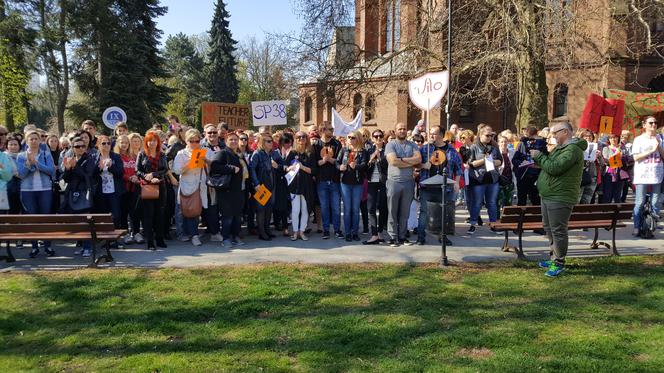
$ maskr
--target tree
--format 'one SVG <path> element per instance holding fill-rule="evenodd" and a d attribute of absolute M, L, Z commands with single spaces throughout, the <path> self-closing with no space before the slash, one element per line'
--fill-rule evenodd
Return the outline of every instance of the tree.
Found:
<path fill-rule="evenodd" d="M 34 30 L 28 28 L 21 14 L 16 11 L 10 12 L 4 0 L 0 0 L 0 99 L 4 116 L 4 122 L 10 131 L 15 131 L 17 122 L 26 124 L 28 116 L 29 104 L 26 88 L 28 84 L 31 69 L 27 61 L 27 53 L 34 43 L 35 35 Z"/>
<path fill-rule="evenodd" d="M 224 0 L 217 0 L 214 16 L 212 22 L 212 26 L 209 33 L 210 35 L 208 59 L 208 79 L 210 83 L 210 100 L 218 102 L 236 103 L 239 89 L 236 75 L 236 60 L 234 54 L 236 47 L 236 42 L 232 37 L 229 27 L 229 14 L 225 7 Z"/>
<path fill-rule="evenodd" d="M 181 32 L 173 36 L 169 36 L 165 43 L 164 51 L 165 69 L 170 77 L 163 83 L 171 89 L 170 101 L 166 106 L 166 112 L 177 116 L 186 123 L 196 125 L 200 123 L 200 106 L 206 94 L 205 68 L 204 59 L 195 48 L 190 38 Z"/>
<path fill-rule="evenodd" d="M 119 106 L 125 110 L 129 119 L 129 127 L 141 131 L 148 128 L 163 112 L 164 106 L 168 101 L 168 88 L 158 85 L 156 81 L 167 76 L 164 67 L 164 61 L 158 49 L 158 44 L 161 33 L 157 28 L 154 19 L 166 13 L 166 8 L 159 5 L 159 0 L 92 0 L 90 1 L 77 1 L 72 11 L 73 32 L 79 41 L 75 50 L 74 78 L 80 91 L 87 97 L 87 101 L 71 105 L 72 114 L 79 120 L 87 118 L 100 118 L 103 110 L 109 106 Z"/>

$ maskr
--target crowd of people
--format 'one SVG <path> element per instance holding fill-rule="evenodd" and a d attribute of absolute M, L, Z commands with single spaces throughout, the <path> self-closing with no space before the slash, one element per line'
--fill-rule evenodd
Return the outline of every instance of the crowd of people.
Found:
<path fill-rule="evenodd" d="M 147 249 L 166 248 L 168 240 L 177 240 L 199 246 L 206 240 L 228 247 L 245 245 L 241 238 L 251 234 L 267 242 L 282 234 L 292 240 L 308 240 L 313 230 L 323 237 L 373 245 L 385 242 L 391 246 L 426 244 L 430 203 L 442 203 L 441 187 L 426 186 L 425 180 L 444 173 L 453 182 L 445 188 L 445 198 L 453 207 L 469 209 L 467 235 L 474 235 L 484 223 L 480 212 L 485 209 L 489 224 L 498 220 L 503 205 L 541 205 L 542 188 L 537 182 L 541 170 L 532 152 L 550 153 L 556 146 L 556 134 L 547 128 L 527 127 L 519 134 L 506 130 L 498 133 L 486 123 L 469 130 L 454 124 L 448 130 L 419 121 L 411 131 L 405 123 L 397 123 L 391 131 L 365 127 L 342 137 L 335 137 L 332 125 L 326 122 L 300 130 L 287 128 L 273 132 L 270 127 L 231 131 L 225 123 L 204 125 L 203 132 L 179 123 L 178 117 L 170 116 L 166 131 L 158 124 L 144 134 L 132 132 L 123 121 L 117 124 L 111 136 L 101 134 L 95 121 L 85 120 L 79 129 L 60 137 L 28 124 L 21 133 L 10 133 L 0 125 L 0 212 L 12 214 L 111 213 L 115 227 L 129 231 L 115 246 L 144 245 Z M 664 173 L 664 136 L 657 133 L 657 120 L 652 116 L 643 120 L 643 133 L 632 140 L 632 133 L 624 130 L 622 135 L 602 135 L 580 128 L 573 135 L 586 143 L 577 203 L 601 203 L 624 202 L 631 190 L 635 198 L 634 235 L 638 236 L 641 212 L 647 197 L 658 213 Z M 56 255 L 51 243 L 34 241 L 29 256 L 35 258 L 42 248 L 48 256 Z M 90 242 L 80 242 L 80 255 L 90 256 Z M 254 196 L 267 190 L 269 198 L 259 200 Z"/>

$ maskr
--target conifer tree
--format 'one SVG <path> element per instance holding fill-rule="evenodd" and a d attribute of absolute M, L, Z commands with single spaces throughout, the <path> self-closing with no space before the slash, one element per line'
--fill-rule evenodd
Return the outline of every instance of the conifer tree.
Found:
<path fill-rule="evenodd" d="M 238 96 L 239 87 L 236 75 L 236 67 L 237 63 L 234 54 L 237 42 L 233 39 L 229 26 L 229 14 L 223 0 L 217 0 L 212 26 L 209 33 L 210 35 L 208 61 L 208 72 L 210 88 L 210 99 L 217 102 L 236 103 Z"/>

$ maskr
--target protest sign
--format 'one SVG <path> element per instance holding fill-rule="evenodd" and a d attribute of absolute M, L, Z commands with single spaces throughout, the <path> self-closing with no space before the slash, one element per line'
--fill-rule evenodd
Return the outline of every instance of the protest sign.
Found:
<path fill-rule="evenodd" d="M 588 147 L 587 148 L 584 152 L 584 160 L 587 161 L 591 162 L 595 162 L 597 158 L 597 154 L 598 144 L 596 143 L 588 143 Z"/>
<path fill-rule="evenodd" d="M 293 165 L 295 166 L 292 170 L 286 173 L 285 176 L 287 183 L 287 185 L 290 185 L 299 171 L 300 171 L 301 163 L 299 162 L 295 162 Z"/>
<path fill-rule="evenodd" d="M 604 98 L 623 100 L 625 103 L 624 118 L 622 124 L 622 129 L 631 131 L 634 135 L 638 135 L 641 131 L 640 121 L 648 115 L 654 115 L 661 123 L 664 118 L 662 113 L 664 110 L 664 92 L 654 92 L 650 93 L 642 92 L 634 92 L 615 89 L 604 89 L 603 94 Z"/>
<path fill-rule="evenodd" d="M 202 148 L 200 149 L 196 149 L 192 150 L 192 153 L 191 158 L 189 164 L 189 168 L 191 169 L 202 168 L 205 166 L 205 158 L 207 150 L 207 148 Z"/>
<path fill-rule="evenodd" d="M 609 167 L 614 168 L 614 169 L 621 168 L 623 165 L 621 152 L 618 152 L 612 156 L 608 158 L 609 163 Z"/>
<path fill-rule="evenodd" d="M 250 109 L 248 105 L 242 105 L 226 103 L 210 102 L 202 102 L 202 121 L 203 125 L 210 123 L 215 125 L 221 122 L 224 122 L 228 124 L 230 130 L 242 129 L 244 130 L 248 129 L 250 117 Z"/>
<path fill-rule="evenodd" d="M 287 124 L 287 113 L 288 101 L 284 100 L 276 100 L 274 101 L 260 101 L 251 103 L 253 124 L 255 126 L 262 126 L 285 125 Z"/>
<path fill-rule="evenodd" d="M 586 128 L 595 133 L 606 134 L 615 134 L 620 136 L 625 113 L 625 103 L 623 100 L 611 99 L 606 99 L 596 94 L 591 93 L 588 98 L 579 123 L 579 128 Z"/>
<path fill-rule="evenodd" d="M 254 198 L 257 202 L 263 206 L 267 203 L 272 195 L 272 193 L 266 188 L 264 184 L 260 184 L 256 189 L 256 193 L 254 194 Z"/>
<path fill-rule="evenodd" d="M 332 107 L 332 125 L 334 129 L 334 136 L 346 136 L 354 131 L 359 130 L 362 126 L 362 110 L 360 109 L 355 117 L 352 121 L 347 123 L 343 121 L 343 120 L 336 110 Z"/>
<path fill-rule="evenodd" d="M 437 106 L 447 91 L 449 83 L 449 71 L 441 71 L 443 72 L 428 73 L 418 78 L 408 81 L 409 92 L 409 96 L 411 100 L 416 106 L 422 110 L 430 110 Z"/>

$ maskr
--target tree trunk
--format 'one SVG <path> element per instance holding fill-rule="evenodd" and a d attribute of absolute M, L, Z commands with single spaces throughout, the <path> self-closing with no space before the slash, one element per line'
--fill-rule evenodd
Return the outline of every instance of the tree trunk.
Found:
<path fill-rule="evenodd" d="M 57 109 L 57 124 L 59 133 L 63 134 L 65 130 L 64 122 L 64 118 L 69 92 L 69 70 L 66 43 L 67 40 L 65 27 L 66 21 L 65 4 L 65 0 L 60 0 L 59 5 L 60 9 L 59 26 L 59 46 L 61 58 L 62 70 L 62 88 L 58 96 Z"/>
<path fill-rule="evenodd" d="M 518 73 L 517 90 L 517 107 L 516 126 L 520 133 L 521 129 L 530 126 L 534 126 L 541 128 L 548 126 L 548 110 L 547 106 L 548 88 L 546 84 L 546 79 L 544 63 L 539 61 L 533 61 L 528 58 L 522 59 L 521 68 Z"/>

